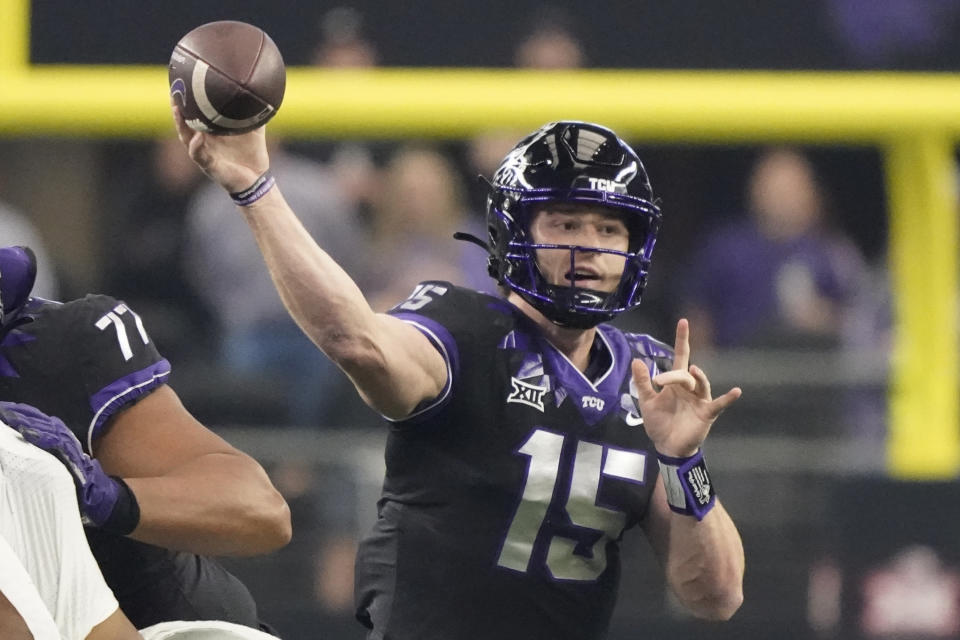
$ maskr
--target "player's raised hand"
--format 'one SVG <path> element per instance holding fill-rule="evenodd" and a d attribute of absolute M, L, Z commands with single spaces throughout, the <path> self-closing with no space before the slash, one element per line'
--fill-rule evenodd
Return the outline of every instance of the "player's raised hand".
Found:
<path fill-rule="evenodd" d="M 638 394 L 639 407 L 647 433 L 659 453 L 672 457 L 683 458 L 693 455 L 706 438 L 713 423 L 723 410 L 727 408 L 741 396 L 742 390 L 737 386 L 716 399 L 712 398 L 710 383 L 705 373 L 695 365 L 689 365 L 689 322 L 682 318 L 677 324 L 673 370 L 658 374 L 651 380 L 650 373 L 645 363 L 639 359 L 633 360 L 632 371 Z"/>
<path fill-rule="evenodd" d="M 215 135 L 194 130 L 187 125 L 177 105 L 172 104 L 173 118 L 179 139 L 184 144 L 191 159 L 212 179 L 231 194 L 246 189 L 269 168 L 269 157 L 266 144 L 264 126 L 240 135 Z"/>

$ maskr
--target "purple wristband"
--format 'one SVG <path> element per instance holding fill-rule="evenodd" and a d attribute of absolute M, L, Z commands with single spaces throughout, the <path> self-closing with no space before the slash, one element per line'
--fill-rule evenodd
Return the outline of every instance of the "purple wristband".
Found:
<path fill-rule="evenodd" d="M 268 169 L 248 188 L 242 191 L 229 194 L 234 203 L 240 206 L 249 206 L 264 197 L 274 186 L 276 182 L 275 178 Z"/>
<path fill-rule="evenodd" d="M 704 460 L 702 452 L 698 450 L 696 454 L 687 458 L 678 458 L 657 454 L 669 506 L 674 512 L 686 515 L 693 515 L 698 521 L 703 519 L 716 503 L 716 493 Z"/>

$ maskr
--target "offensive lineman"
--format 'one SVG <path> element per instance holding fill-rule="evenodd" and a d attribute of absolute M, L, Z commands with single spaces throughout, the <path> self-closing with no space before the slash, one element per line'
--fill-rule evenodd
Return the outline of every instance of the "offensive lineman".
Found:
<path fill-rule="evenodd" d="M 391 423 L 386 452 L 387 472 L 375 527 L 360 547 L 357 562 L 357 615 L 373 640 L 572 639 L 602 638 L 606 634 L 619 580 L 619 542 L 625 529 L 640 524 L 664 565 L 668 584 L 693 614 L 710 619 L 728 619 L 742 603 L 743 549 L 736 527 L 717 499 L 699 448 L 715 418 L 742 393 L 736 387 L 714 400 L 706 374 L 689 363 L 689 328 L 685 319 L 678 322 L 674 351 L 648 336 L 625 334 L 603 322 L 639 304 L 661 216 L 640 158 L 610 130 L 587 122 L 552 122 L 520 141 L 493 176 L 487 208 L 491 273 L 505 291 L 506 300 L 438 282 L 425 282 L 388 314 L 375 314 L 351 279 L 307 234 L 270 176 L 264 129 L 240 136 L 217 137 L 190 130 L 174 107 L 178 135 L 197 164 L 232 196 L 249 223 L 286 307 L 308 336 L 349 375 L 363 399 Z"/>
<path fill-rule="evenodd" d="M 169 620 L 220 620 L 259 628 L 256 606 L 246 587 L 207 555 L 252 555 L 271 551 L 287 543 L 291 534 L 289 509 L 259 464 L 204 427 L 185 409 L 174 391 L 166 384 L 171 365 L 158 353 L 136 312 L 109 296 L 91 295 L 62 304 L 29 296 L 37 270 L 32 252 L 22 247 L 0 247 L 0 400 L 28 404 L 59 420 L 40 436 L 20 430 L 28 441 L 56 455 L 73 471 L 90 546 L 106 580 L 127 617 L 138 629 Z"/>

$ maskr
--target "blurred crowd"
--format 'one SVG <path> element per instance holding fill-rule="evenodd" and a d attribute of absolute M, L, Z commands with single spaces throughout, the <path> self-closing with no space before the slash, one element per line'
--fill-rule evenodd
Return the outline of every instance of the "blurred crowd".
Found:
<path fill-rule="evenodd" d="M 203 178 L 172 136 L 149 143 L 106 143 L 92 162 L 85 156 L 74 161 L 100 167 L 98 204 L 90 204 L 87 261 L 62 249 L 64 229 L 50 227 L 56 216 L 0 207 L 0 231 L 6 243 L 29 243 L 41 256 L 38 295 L 69 297 L 96 290 L 122 298 L 143 316 L 156 343 L 175 366 L 174 383 L 201 417 L 215 424 L 289 425 L 307 427 L 369 425 L 377 420 L 353 394 L 343 374 L 310 344 L 285 312 L 245 224 L 218 188 Z M 776 347 L 791 349 L 884 348 L 889 326 L 882 255 L 866 255 L 863 239 L 849 235 L 850 216 L 883 226 L 882 198 L 872 212 L 839 210 L 810 153 L 800 147 L 763 147 L 736 152 L 743 171 L 722 173 L 705 161 L 693 170 L 708 176 L 693 184 L 679 184 L 677 158 L 654 148 L 645 153 L 656 191 L 664 200 L 665 220 L 644 307 L 618 323 L 670 341 L 676 317 L 690 317 L 697 350 Z M 456 230 L 484 237 L 484 188 L 476 176 L 489 176 L 521 132 L 493 125 L 472 139 L 451 141 L 355 141 L 281 140 L 274 142 L 272 170 L 310 233 L 344 266 L 378 310 L 386 310 L 406 296 L 421 279 L 440 279 L 493 292 L 481 248 L 451 239 Z M 589 67 L 589 52 L 569 14 L 548 5 L 530 14 L 527 30 L 515 43 L 513 66 L 546 71 Z M 324 14 L 311 55 L 312 64 L 329 68 L 368 68 L 384 63 L 360 13 L 350 7 L 337 7 Z M 710 194 L 722 177 L 728 180 L 717 198 Z M 59 235 L 56 252 L 47 249 L 47 238 Z M 76 247 L 80 232 L 69 231 L 70 245 Z"/>
<path fill-rule="evenodd" d="M 0 211 L 0 226 L 5 242 L 24 242 L 39 252 L 43 269 L 37 293 L 53 297 L 101 290 L 121 298 L 140 312 L 156 341 L 178 371 L 173 381 L 200 405 L 196 410 L 211 422 L 307 426 L 364 424 L 374 420 L 350 393 L 343 375 L 309 344 L 282 307 L 253 240 L 228 199 L 201 176 L 172 137 L 145 144 L 105 145 L 99 160 L 99 203 L 88 233 L 96 261 L 91 279 L 74 277 L 73 263 L 44 248 L 51 216 L 31 216 L 5 205 Z M 675 162 L 656 150 L 644 155 L 664 203 L 665 221 L 644 309 L 620 322 L 670 341 L 675 317 L 689 316 L 697 349 L 751 347 L 818 348 L 871 347 L 885 343 L 882 256 L 869 256 L 841 223 L 850 212 L 838 210 L 810 155 L 802 148 L 775 147 L 739 153 L 749 164 L 724 191 L 736 197 L 689 196 L 689 190 L 716 188 L 707 179 L 691 186 L 670 181 Z M 310 233 L 343 265 L 380 311 L 402 300 L 421 279 L 441 279 L 483 290 L 493 290 L 481 248 L 451 239 L 456 230 L 484 237 L 484 189 L 475 177 L 490 174 L 522 132 L 493 127 L 470 140 L 435 142 L 279 140 L 272 151 L 273 172 Z M 513 66 L 545 71 L 588 67 L 589 54 L 568 14 L 548 7 L 532 13 L 524 36 L 515 43 Z M 376 44 L 366 32 L 362 14 L 347 6 L 327 11 L 319 27 L 311 63 L 328 68 L 368 68 L 382 63 Z M 882 220 L 886 212 L 876 209 L 856 218 Z"/>

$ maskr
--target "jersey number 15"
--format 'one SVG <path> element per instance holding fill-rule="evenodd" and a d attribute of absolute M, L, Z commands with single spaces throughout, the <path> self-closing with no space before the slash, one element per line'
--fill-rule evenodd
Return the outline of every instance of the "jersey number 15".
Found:
<path fill-rule="evenodd" d="M 530 458 L 524 491 L 503 545 L 498 561 L 499 566 L 522 572 L 527 572 L 543 522 L 554 495 L 567 496 L 564 509 L 572 525 L 602 533 L 591 547 L 589 556 L 574 553 L 579 541 L 558 535 L 550 536 L 545 565 L 555 580 L 595 581 L 607 567 L 606 548 L 608 543 L 619 538 L 625 526 L 626 513 L 597 505 L 602 476 L 615 477 L 638 483 L 644 482 L 646 453 L 619 449 L 583 441 L 578 441 L 569 491 L 557 491 L 557 481 L 565 436 L 537 428 L 517 451 Z"/>

